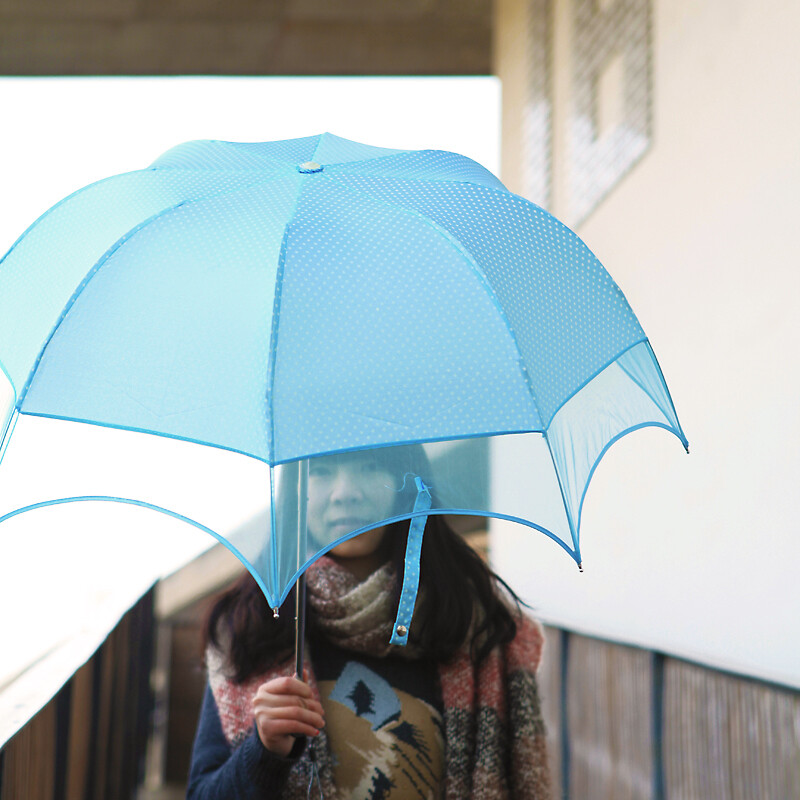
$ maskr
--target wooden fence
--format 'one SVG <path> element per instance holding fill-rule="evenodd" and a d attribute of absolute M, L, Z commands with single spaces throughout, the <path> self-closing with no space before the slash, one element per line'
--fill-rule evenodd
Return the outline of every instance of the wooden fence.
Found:
<path fill-rule="evenodd" d="M 547 645 L 539 680 L 550 741 L 551 767 L 555 783 L 554 797 L 580 800 L 800 800 L 800 692 L 720 672 L 657 653 L 606 642 L 548 627 L 546 631 Z"/>
<path fill-rule="evenodd" d="M 10 740 L 0 752 L 0 800 L 125 800 L 133 797 L 141 781 L 152 708 L 150 682 L 153 648 L 153 594 L 151 590 L 126 614 L 92 658 L 76 672 L 57 695 Z"/>
<path fill-rule="evenodd" d="M 800 800 L 800 692 L 720 672 L 667 656 L 546 627 L 547 646 L 538 679 L 548 729 L 555 798 L 577 800 Z M 58 695 L 0 750 L 0 800 L 131 800 L 135 797 L 162 797 L 167 789 L 181 796 L 203 680 L 197 650 L 200 605 L 175 616 L 166 652 L 171 653 L 169 707 L 154 711 L 151 677 L 154 640 L 153 595 L 151 591 L 121 621 L 92 659 L 73 676 Z M 154 724 L 166 737 L 157 781 L 163 793 L 143 791 L 145 749 Z M 192 692 L 176 692 L 178 686 L 191 686 Z"/>

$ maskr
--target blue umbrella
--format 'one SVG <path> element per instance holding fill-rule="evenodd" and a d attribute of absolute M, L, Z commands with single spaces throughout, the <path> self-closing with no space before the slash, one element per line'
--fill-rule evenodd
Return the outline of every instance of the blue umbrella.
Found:
<path fill-rule="evenodd" d="M 392 150 L 327 135 L 257 144 L 199 141 L 178 145 L 143 170 L 118 175 L 83 188 L 49 210 L 20 237 L 0 264 L 0 366 L 14 390 L 14 405 L 0 430 L 4 448 L 19 416 L 38 416 L 154 434 L 233 451 L 263 463 L 270 524 L 256 540 L 239 543 L 181 515 L 221 539 L 254 575 L 272 608 L 278 608 L 307 565 L 332 546 L 389 520 L 412 519 L 408 565 L 416 564 L 424 519 L 432 513 L 476 514 L 514 519 L 547 534 L 580 564 L 579 532 L 582 503 L 593 472 L 609 445 L 632 430 L 649 425 L 665 427 L 688 446 L 651 346 L 618 286 L 576 235 L 541 208 L 508 191 L 495 176 L 467 157 L 447 152 Z M 380 475 L 372 503 L 326 527 L 306 504 L 309 482 L 323 482 L 345 467 Z M 498 436 L 515 451 L 529 491 L 501 505 L 490 468 Z M 410 620 L 416 570 L 408 567 L 400 618 Z M 93 498 L 148 504 L 147 498 Z M 43 502 L 87 500 L 70 496 Z M 32 506 L 7 512 L 0 521 Z"/>

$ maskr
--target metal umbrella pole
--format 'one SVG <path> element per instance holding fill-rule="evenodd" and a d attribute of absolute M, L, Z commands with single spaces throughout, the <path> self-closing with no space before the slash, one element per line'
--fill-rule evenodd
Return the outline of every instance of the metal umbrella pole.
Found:
<path fill-rule="evenodd" d="M 304 560 L 301 545 L 306 542 L 307 530 L 308 459 L 299 462 L 297 483 L 298 491 L 297 520 L 297 568 L 299 572 Z M 304 571 L 298 578 L 296 584 L 296 598 L 295 621 L 296 635 L 295 639 L 296 671 L 299 678 L 303 679 L 304 644 L 306 616 L 306 577 Z"/>

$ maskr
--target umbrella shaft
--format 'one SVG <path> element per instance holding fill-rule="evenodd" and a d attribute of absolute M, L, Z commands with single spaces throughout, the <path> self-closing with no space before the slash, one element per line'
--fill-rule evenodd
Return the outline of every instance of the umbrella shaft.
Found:
<path fill-rule="evenodd" d="M 304 460 L 298 463 L 298 473 L 297 544 L 297 568 L 299 572 L 304 559 L 304 552 L 306 544 L 308 478 L 308 461 Z M 296 665 L 296 672 L 302 681 L 303 675 L 304 645 L 306 613 L 305 614 L 306 582 L 305 571 L 298 578 L 296 586 L 296 639 L 295 643 Z"/>
<path fill-rule="evenodd" d="M 296 637 L 295 642 L 296 664 L 296 672 L 302 681 L 303 675 L 305 624 L 306 615 L 305 610 L 306 588 L 306 577 L 304 572 L 298 579 L 296 586 Z"/>

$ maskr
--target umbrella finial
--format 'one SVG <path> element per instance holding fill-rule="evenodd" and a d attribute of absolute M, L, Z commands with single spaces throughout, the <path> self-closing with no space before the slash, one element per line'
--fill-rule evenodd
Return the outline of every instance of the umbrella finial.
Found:
<path fill-rule="evenodd" d="M 274 619 L 278 619 L 279 617 L 279 609 L 280 608 L 276 607 L 272 609 L 273 611 L 273 617 Z"/>
<path fill-rule="evenodd" d="M 297 166 L 297 170 L 301 173 L 305 174 L 321 172 L 323 169 L 322 165 L 314 161 L 308 161 L 302 163 Z"/>

